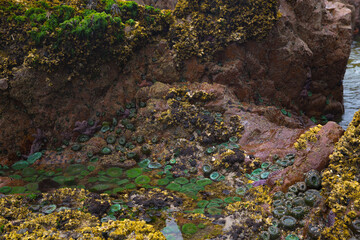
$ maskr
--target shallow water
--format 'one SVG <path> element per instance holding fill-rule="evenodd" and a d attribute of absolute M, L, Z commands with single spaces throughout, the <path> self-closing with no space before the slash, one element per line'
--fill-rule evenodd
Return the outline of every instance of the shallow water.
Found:
<path fill-rule="evenodd" d="M 344 103 L 345 113 L 343 114 L 341 122 L 339 123 L 345 130 L 351 121 L 355 112 L 360 109 L 360 38 L 358 38 L 353 41 L 352 48 L 343 82 L 344 92 Z"/>

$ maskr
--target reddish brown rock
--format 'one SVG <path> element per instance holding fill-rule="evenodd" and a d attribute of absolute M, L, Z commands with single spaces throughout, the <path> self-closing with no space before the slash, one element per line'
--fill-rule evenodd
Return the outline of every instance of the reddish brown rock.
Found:
<path fill-rule="evenodd" d="M 316 135 L 318 141 L 314 143 L 310 142 L 307 143 L 308 147 L 304 150 L 296 151 L 296 156 L 294 164 L 292 166 L 288 167 L 274 175 L 267 180 L 267 185 L 274 186 L 276 181 L 281 181 L 281 186 L 276 187 L 273 191 L 281 190 L 282 191 L 286 191 L 288 187 L 299 181 L 303 181 L 305 177 L 304 174 L 310 170 L 314 169 L 320 172 L 323 169 L 329 164 L 329 155 L 333 152 L 335 143 L 339 140 L 342 135 L 344 131 L 339 125 L 334 122 L 329 122 L 322 127 L 320 131 Z"/>
<path fill-rule="evenodd" d="M 92 137 L 86 144 L 83 150 L 85 152 L 92 152 L 94 154 L 99 154 L 103 147 L 106 147 L 107 143 L 106 142 L 103 138 L 99 137 Z"/>

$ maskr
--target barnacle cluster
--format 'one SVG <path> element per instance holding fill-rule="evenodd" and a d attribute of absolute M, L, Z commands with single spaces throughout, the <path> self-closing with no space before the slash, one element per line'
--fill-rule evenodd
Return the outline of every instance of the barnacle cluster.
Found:
<path fill-rule="evenodd" d="M 178 126 L 183 127 L 186 132 L 193 133 L 195 130 L 199 136 L 199 142 L 208 143 L 227 141 L 231 136 L 235 136 L 241 132 L 243 127 L 240 123 L 240 119 L 239 116 L 231 116 L 229 124 L 225 124 L 223 117 L 221 113 L 212 113 L 204 108 L 204 104 L 214 98 L 213 94 L 202 91 L 197 91 L 193 92 L 185 88 L 174 88 L 170 90 L 165 98 L 167 101 L 169 108 L 167 111 L 162 113 L 159 120 L 165 123 L 169 126 Z M 208 153 L 212 153 L 210 149 Z"/>
<path fill-rule="evenodd" d="M 360 186 L 359 182 L 360 176 L 359 160 L 360 140 L 360 113 L 358 110 L 355 114 L 345 133 L 336 144 L 334 152 L 330 156 L 330 163 L 328 168 L 323 172 L 322 177 L 323 187 L 327 205 L 335 215 L 333 225 L 323 231 L 322 235 L 328 239 L 347 239 L 354 235 L 357 239 L 359 233 L 356 227 L 357 222 L 360 217 L 359 213 L 360 207 Z"/>
<path fill-rule="evenodd" d="M 307 142 L 311 142 L 316 143 L 318 139 L 317 138 L 316 134 L 321 130 L 322 126 L 320 124 L 316 126 L 312 128 L 311 128 L 303 134 L 300 135 L 300 136 L 294 144 L 294 147 L 298 150 L 306 149 L 307 145 Z"/>

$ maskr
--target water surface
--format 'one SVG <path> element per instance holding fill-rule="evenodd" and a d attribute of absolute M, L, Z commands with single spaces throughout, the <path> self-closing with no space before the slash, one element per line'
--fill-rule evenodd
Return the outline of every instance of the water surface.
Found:
<path fill-rule="evenodd" d="M 344 92 L 344 104 L 345 112 L 340 123 L 339 123 L 345 130 L 351 121 L 355 112 L 360 109 L 360 38 L 358 38 L 353 41 L 352 48 L 343 82 Z"/>

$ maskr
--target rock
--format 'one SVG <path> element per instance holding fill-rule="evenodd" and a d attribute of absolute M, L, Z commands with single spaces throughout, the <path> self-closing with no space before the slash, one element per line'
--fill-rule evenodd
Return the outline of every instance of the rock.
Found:
<path fill-rule="evenodd" d="M 8 82 L 6 78 L 2 78 L 1 80 L 0 78 L 0 90 L 6 90 L 8 87 Z"/>
<path fill-rule="evenodd" d="M 87 143 L 86 141 L 86 146 L 84 147 L 84 151 L 87 152 L 92 152 L 94 154 L 99 154 L 102 149 L 102 148 L 106 146 L 107 145 L 106 140 L 100 137 L 92 137 Z"/>
<path fill-rule="evenodd" d="M 112 116 L 128 101 L 136 98 L 140 100 L 148 99 L 151 94 L 161 94 L 178 81 L 218 83 L 229 87 L 227 91 L 231 92 L 240 101 L 262 102 L 270 105 L 287 108 L 299 114 L 301 109 L 308 117 L 325 115 L 331 113 L 338 117 L 342 114 L 342 80 L 350 51 L 352 36 L 353 6 L 337 1 L 317 0 L 297 1 L 279 0 L 279 9 L 282 16 L 266 37 L 260 41 L 249 41 L 242 43 L 232 43 L 217 53 L 211 61 L 193 57 L 181 62 L 176 59 L 176 52 L 169 39 L 159 37 L 137 49 L 122 68 L 112 62 L 98 66 L 98 74 L 91 79 L 86 76 L 73 77 L 72 71 L 59 68 L 50 73 L 24 65 L 13 69 L 13 77 L 8 95 L 0 97 L 0 109 L 2 113 L 0 120 L 0 142 L 3 148 L 15 152 L 15 147 L 24 139 L 26 132 L 34 128 L 40 128 L 50 136 L 60 136 L 73 126 L 75 122 L 95 118 L 96 112 L 106 113 L 105 118 Z M 301 120 L 292 121 L 286 117 L 278 118 L 274 115 L 276 111 L 269 108 L 261 113 L 276 124 L 293 128 L 301 125 Z M 173 9 L 177 1 L 162 1 L 138 0 L 142 4 L 152 4 L 156 7 Z M 136 95 L 138 87 L 150 85 L 154 82 L 160 82 L 164 84 L 159 92 L 156 87 L 144 90 Z M 329 99 L 330 105 L 324 106 L 324 99 Z M 163 107 L 160 101 L 155 100 L 159 108 Z"/>
<path fill-rule="evenodd" d="M 337 123 L 333 122 L 329 122 L 322 127 L 320 131 L 316 135 L 318 140 L 314 143 L 315 142 L 307 142 L 308 147 L 303 150 L 297 151 L 295 161 L 293 165 L 284 169 L 285 170 L 280 171 L 275 175 L 271 176 L 267 181 L 267 185 L 273 186 L 275 185 L 275 181 L 280 180 L 282 183 L 280 187 L 278 186 L 273 189 L 273 192 L 280 190 L 286 192 L 288 187 L 299 181 L 303 181 L 305 177 L 304 174 L 314 169 L 320 172 L 322 170 L 329 164 L 329 156 L 334 150 L 335 143 L 339 140 L 342 135 L 344 131 Z"/>

